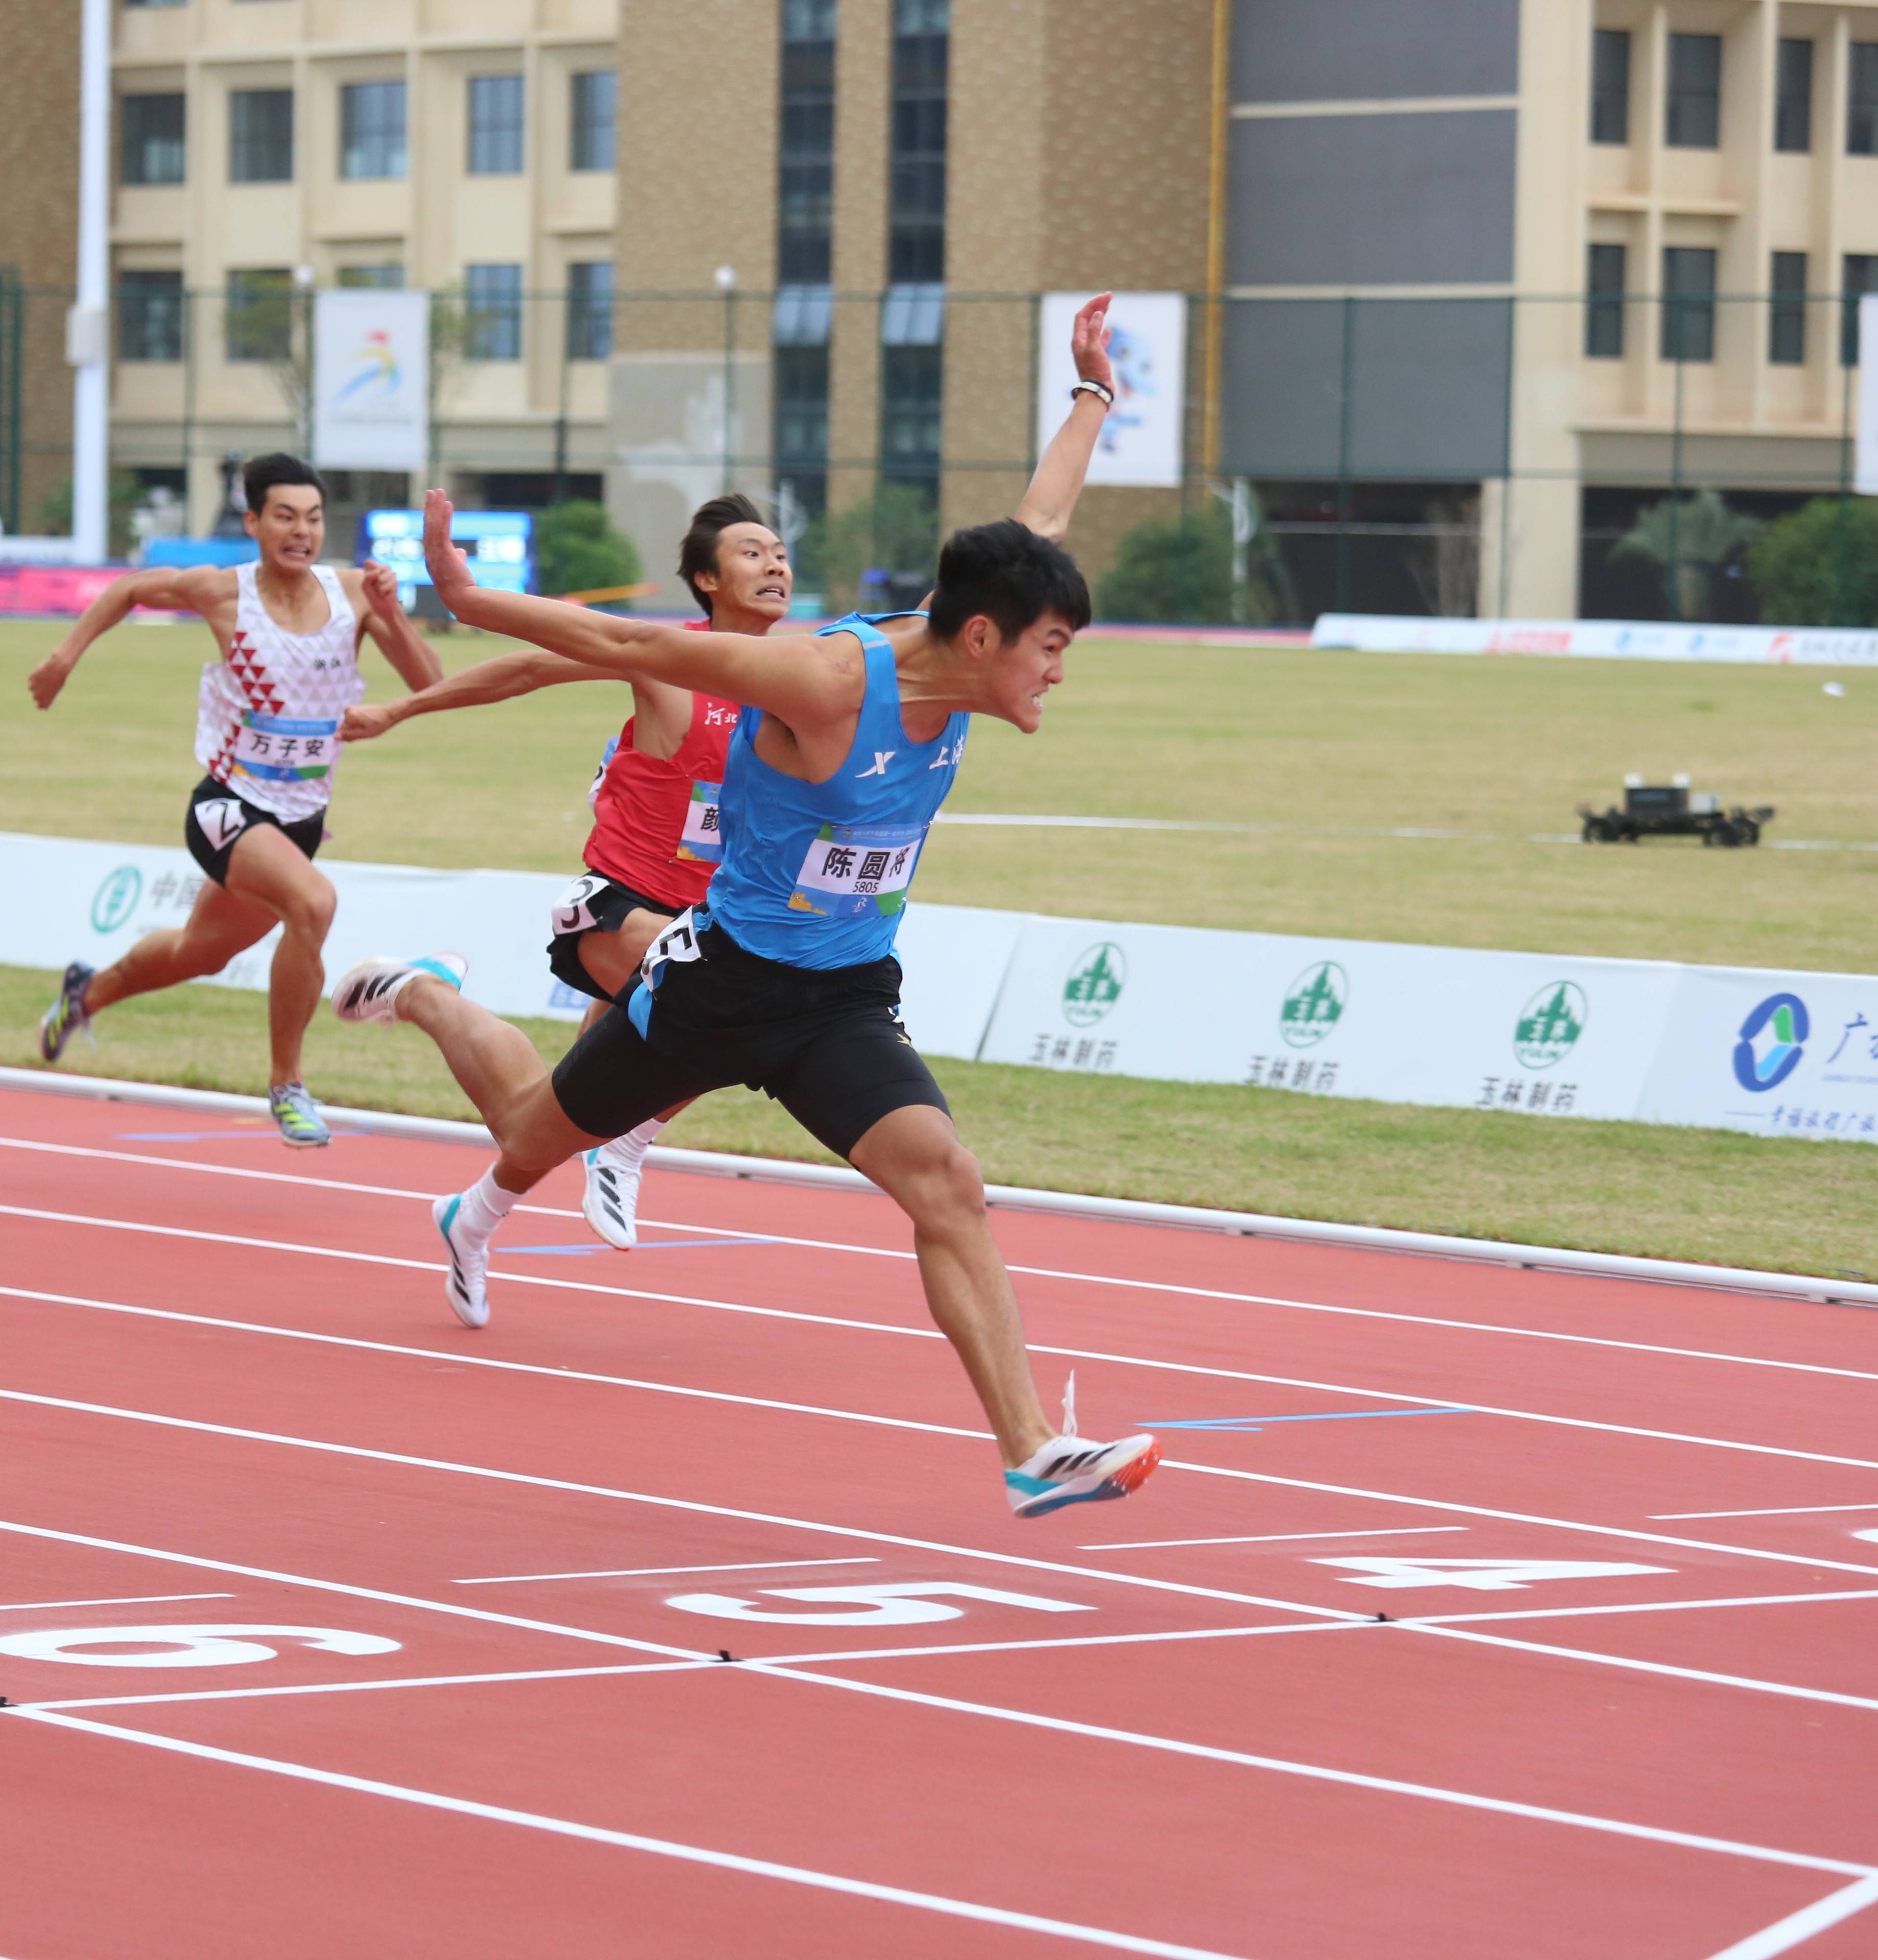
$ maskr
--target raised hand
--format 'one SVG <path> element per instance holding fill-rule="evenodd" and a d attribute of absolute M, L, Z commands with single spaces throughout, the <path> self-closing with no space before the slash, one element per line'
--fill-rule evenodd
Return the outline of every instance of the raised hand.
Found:
<path fill-rule="evenodd" d="M 367 740 L 380 736 L 396 724 L 395 703 L 357 704 L 346 708 L 338 732 L 338 740 L 344 744 Z"/>
<path fill-rule="evenodd" d="M 1113 292 L 1104 292 L 1092 298 L 1077 313 L 1072 328 L 1072 352 L 1079 378 L 1098 382 L 1114 393 L 1117 387 L 1107 351 L 1111 338 L 1106 317 L 1113 300 Z"/>
<path fill-rule="evenodd" d="M 425 562 L 438 597 L 453 613 L 458 609 L 452 594 L 460 597 L 475 590 L 466 554 L 452 543 L 450 530 L 454 508 L 443 491 L 433 488 L 426 492 L 424 539 Z"/>

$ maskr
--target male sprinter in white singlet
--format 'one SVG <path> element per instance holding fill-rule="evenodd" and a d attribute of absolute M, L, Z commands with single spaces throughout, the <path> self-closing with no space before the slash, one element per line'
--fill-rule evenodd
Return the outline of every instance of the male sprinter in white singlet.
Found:
<path fill-rule="evenodd" d="M 1060 1430 L 1045 1418 L 1029 1365 L 1015 1295 L 987 1220 L 980 1166 L 960 1141 L 940 1089 L 901 1024 L 894 938 L 927 831 L 955 777 L 971 713 L 985 712 L 1034 733 L 1073 635 L 1091 617 L 1085 582 L 1060 543 L 1113 395 L 1102 295 L 1078 315 L 1073 344 L 1079 375 L 1068 418 L 1041 459 L 1015 518 L 956 532 L 943 548 L 929 611 L 874 619 L 852 614 L 811 636 L 698 633 L 476 590 L 449 537 L 450 504 L 433 490 L 426 511 L 426 555 L 440 597 L 462 618 L 537 643 L 597 669 L 647 676 L 742 704 L 720 798 L 723 857 L 706 896 L 654 939 L 636 983 L 548 1076 L 525 1036 L 462 998 L 459 958 L 367 961 L 340 978 L 333 998 L 342 1020 L 413 1022 L 431 1036 L 499 1142 L 500 1158 L 470 1192 L 438 1200 L 433 1214 L 450 1257 L 446 1297 L 466 1325 L 485 1324 L 489 1242 L 518 1197 L 561 1161 L 682 1099 L 739 1080 L 767 1090 L 818 1138 L 887 1192 L 908 1215 L 929 1310 L 959 1356 L 996 1437 L 1010 1508 L 1026 1519 L 1136 1490 L 1159 1460 L 1151 1435 L 1105 1443 L 1078 1436 L 1069 1397 Z"/>
<path fill-rule="evenodd" d="M 357 654 L 368 632 L 408 686 L 418 690 L 441 677 L 441 664 L 402 612 L 394 574 L 385 566 L 334 568 L 317 563 L 324 539 L 324 484 L 307 463 L 273 453 L 246 466 L 246 528 L 260 547 L 258 563 L 137 571 L 116 581 L 94 602 L 28 682 L 39 708 L 49 708 L 87 646 L 138 606 L 199 612 L 216 638 L 221 658 L 204 667 L 195 756 L 208 772 L 191 795 L 184 842 L 207 877 L 186 925 L 145 935 L 124 958 L 99 973 L 75 961 L 40 1026 L 41 1055 L 56 1062 L 74 1032 L 113 1002 L 216 972 L 279 924 L 284 929 L 270 976 L 270 1109 L 288 1144 L 322 1146 L 330 1136 L 301 1080 L 302 1039 L 324 986 L 322 950 L 335 906 L 333 886 L 311 864 L 322 838 L 342 714 L 364 692 Z"/>

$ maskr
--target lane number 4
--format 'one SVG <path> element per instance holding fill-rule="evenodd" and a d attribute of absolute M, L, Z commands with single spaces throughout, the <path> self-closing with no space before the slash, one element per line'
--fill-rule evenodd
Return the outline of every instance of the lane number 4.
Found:
<path fill-rule="evenodd" d="M 1523 1589 L 1536 1583 L 1660 1574 L 1675 1569 L 1639 1564 L 1593 1561 L 1417 1558 L 1375 1555 L 1314 1559 L 1312 1564 L 1348 1569 L 1352 1575 L 1343 1582 L 1381 1589 L 1451 1588 L 1485 1592 Z"/>

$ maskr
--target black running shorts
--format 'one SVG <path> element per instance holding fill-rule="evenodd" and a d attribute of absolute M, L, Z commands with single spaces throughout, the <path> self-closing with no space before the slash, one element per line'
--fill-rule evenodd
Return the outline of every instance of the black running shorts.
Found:
<path fill-rule="evenodd" d="M 899 1107 L 926 1105 L 949 1113 L 945 1096 L 901 1023 L 899 1008 L 900 966 L 892 958 L 828 972 L 802 969 L 764 959 L 737 945 L 720 925 L 711 924 L 698 936 L 699 958 L 664 966 L 641 1036 L 628 1010 L 643 985 L 637 980 L 609 1013 L 574 1044 L 553 1073 L 554 1093 L 570 1122 L 596 1138 L 618 1137 L 672 1104 L 738 1082 L 766 1092 L 828 1149 L 845 1158 L 874 1124 Z"/>
<path fill-rule="evenodd" d="M 275 814 L 237 796 L 228 786 L 206 775 L 192 791 L 185 823 L 185 842 L 191 855 L 209 879 L 225 887 L 233 851 L 241 835 L 256 826 L 267 825 L 280 829 L 310 861 L 316 856 L 324 836 L 325 810 L 291 822 L 284 822 Z"/>
<path fill-rule="evenodd" d="M 632 910 L 643 909 L 664 920 L 672 918 L 685 908 L 643 894 L 602 873 L 589 871 L 567 888 L 554 909 L 553 935 L 547 948 L 551 972 L 567 986 L 599 1001 L 611 1002 L 615 998 L 586 972 L 578 953 L 580 940 L 589 932 L 617 933 Z"/>

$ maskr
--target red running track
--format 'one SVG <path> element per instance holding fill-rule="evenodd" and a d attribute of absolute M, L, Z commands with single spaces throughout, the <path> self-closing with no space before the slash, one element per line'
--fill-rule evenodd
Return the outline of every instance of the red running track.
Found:
<path fill-rule="evenodd" d="M 1076 1949 L 1261 1960 L 1844 1960 L 1878 1952 L 1878 1321 L 1859 1309 L 1006 1212 L 995 1216 L 1047 1383 L 1075 1369 L 1087 1429 L 1159 1426 L 1169 1460 L 1135 1500 L 1017 1526 L 961 1373 L 926 1320 L 900 1217 L 882 1198 L 675 1174 L 648 1177 L 640 1252 L 592 1251 L 564 1171 L 504 1230 L 488 1329 L 469 1334 L 447 1312 L 425 1198 L 464 1184 L 478 1160 L 462 1147 L 356 1136 L 291 1156 L 253 1122 L 0 1093 L 0 1695 L 1 1950 L 11 1960 L 370 1955 L 1031 1955 Z"/>

